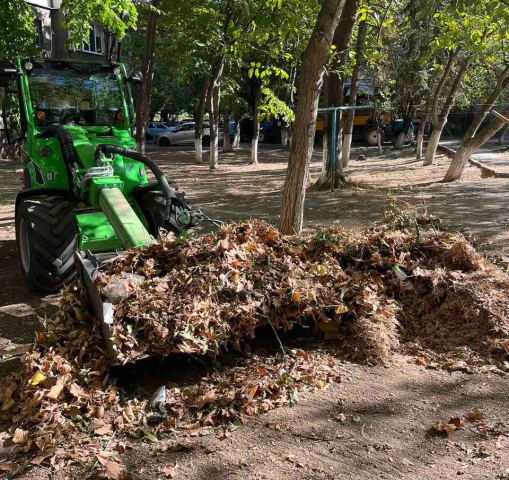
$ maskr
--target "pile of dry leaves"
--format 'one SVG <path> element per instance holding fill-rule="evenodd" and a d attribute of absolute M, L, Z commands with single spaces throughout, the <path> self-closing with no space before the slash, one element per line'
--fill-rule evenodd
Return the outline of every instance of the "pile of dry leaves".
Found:
<path fill-rule="evenodd" d="M 391 212 L 381 224 L 363 232 L 348 232 L 338 228 L 314 229 L 302 237 L 283 237 L 267 223 L 252 221 L 223 226 L 217 234 L 196 238 L 177 239 L 170 236 L 152 245 L 131 250 L 103 268 L 96 280 L 103 299 L 114 304 L 113 339 L 119 361 L 126 363 L 152 355 L 165 355 L 177 352 L 214 356 L 227 349 L 239 350 L 263 327 L 278 339 L 291 329 L 331 337 L 351 358 L 377 363 L 385 363 L 402 342 L 406 350 L 415 353 L 420 363 L 438 367 L 470 369 L 489 363 L 504 368 L 509 351 L 509 276 L 479 255 L 461 235 L 440 232 L 436 220 L 413 212 Z M 74 287 L 64 293 L 60 313 L 44 323 L 32 350 L 23 358 L 24 372 L 5 380 L 0 388 L 1 419 L 12 421 L 12 442 L 25 452 L 34 452 L 33 464 L 48 461 L 57 467 L 88 458 L 109 478 L 122 478 L 122 469 L 115 460 L 115 436 L 122 432 L 149 439 L 168 431 L 193 432 L 215 429 L 225 436 L 233 422 L 293 402 L 302 390 L 320 388 L 339 377 L 335 361 L 329 354 L 286 349 L 277 357 L 252 355 L 232 367 L 222 366 L 186 387 L 165 386 L 153 398 L 130 395 L 118 389 L 109 377 L 108 358 L 97 320 L 88 313 L 82 288 Z"/>
<path fill-rule="evenodd" d="M 298 326 L 333 334 L 348 353 L 355 359 L 378 363 L 386 361 L 403 339 L 415 352 L 429 350 L 454 357 L 458 355 L 468 364 L 476 365 L 490 361 L 495 353 L 503 354 L 495 360 L 500 363 L 508 352 L 509 276 L 482 257 L 462 235 L 438 231 L 436 219 L 413 212 L 392 212 L 379 225 L 364 232 L 348 232 L 339 228 L 313 230 L 303 237 L 284 237 L 264 222 L 255 221 L 226 225 L 216 234 L 199 238 L 177 239 L 170 237 L 146 248 L 132 250 L 104 268 L 96 282 L 105 300 L 114 303 L 115 315 L 113 336 L 119 362 L 129 362 L 148 355 L 181 352 L 216 355 L 223 348 L 241 349 L 242 343 L 254 338 L 257 327 L 268 325 L 277 332 L 286 332 Z"/>

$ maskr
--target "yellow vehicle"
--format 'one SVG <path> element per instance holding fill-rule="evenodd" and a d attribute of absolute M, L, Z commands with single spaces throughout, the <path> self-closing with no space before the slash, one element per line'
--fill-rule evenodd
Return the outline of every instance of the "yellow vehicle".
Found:
<path fill-rule="evenodd" d="M 371 105 L 374 92 L 369 82 L 361 82 L 357 99 L 357 106 L 367 105 L 365 109 L 355 110 L 354 114 L 353 135 L 353 140 L 362 140 L 369 146 L 378 146 L 378 128 L 374 110 Z M 379 126 L 382 133 L 382 143 L 392 136 L 394 128 L 392 116 L 386 113 L 382 113 L 378 118 Z M 324 113 L 319 113 L 317 118 L 316 131 L 318 135 L 322 135 L 325 127 L 325 120 Z M 350 82 L 346 82 L 344 89 L 344 104 L 348 104 L 350 93 Z M 321 101 L 320 108 L 325 106 Z"/>

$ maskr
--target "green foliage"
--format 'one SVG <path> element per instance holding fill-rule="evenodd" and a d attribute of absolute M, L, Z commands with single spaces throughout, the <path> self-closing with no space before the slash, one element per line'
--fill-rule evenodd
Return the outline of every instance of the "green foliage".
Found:
<path fill-rule="evenodd" d="M 36 31 L 33 23 L 34 19 L 32 10 L 25 0 L 2 0 L 0 3 L 0 25 L 2 25 L 0 36 L 0 53 L 4 55 L 7 59 L 12 60 L 17 56 L 28 56 L 35 53 L 35 47 Z"/>
<path fill-rule="evenodd" d="M 75 46 L 88 39 L 90 28 L 90 23 L 95 22 L 101 23 L 107 30 L 119 40 L 122 40 L 127 30 L 135 28 L 138 14 L 135 6 L 132 0 L 63 0 L 61 7 L 66 11 L 65 19 L 63 25 L 69 31 L 69 43 Z M 139 6 L 144 6 L 142 1 Z"/>

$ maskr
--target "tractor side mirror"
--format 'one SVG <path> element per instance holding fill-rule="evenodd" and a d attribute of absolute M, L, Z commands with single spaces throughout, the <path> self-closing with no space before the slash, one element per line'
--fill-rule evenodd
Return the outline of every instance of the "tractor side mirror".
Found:
<path fill-rule="evenodd" d="M 132 84 L 141 84 L 143 80 L 143 77 L 141 72 L 139 71 L 137 71 L 132 74 L 132 75 L 128 77 L 127 81 Z"/>

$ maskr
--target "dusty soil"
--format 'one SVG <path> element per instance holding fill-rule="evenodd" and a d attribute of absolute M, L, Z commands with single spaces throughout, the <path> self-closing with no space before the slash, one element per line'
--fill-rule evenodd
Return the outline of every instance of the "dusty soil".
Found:
<path fill-rule="evenodd" d="M 171 453 L 172 438 L 156 443 L 133 442 L 121 459 L 136 479 L 164 478 L 161 472 L 166 465 L 176 463 L 177 478 L 201 479 L 238 478 L 332 478 L 336 479 L 411 478 L 509 478 L 508 402 L 509 385 L 505 376 L 436 372 L 408 363 L 409 358 L 399 356 L 390 368 L 363 366 L 344 362 L 344 381 L 325 390 L 305 395 L 296 407 L 281 409 L 247 422 L 222 441 L 213 436 L 178 440 L 191 443 L 191 451 Z M 353 181 L 365 185 L 332 192 L 311 189 L 306 196 L 305 225 L 338 223 L 348 228 L 363 227 L 380 218 L 390 195 L 411 203 L 425 204 L 431 213 L 441 217 L 450 228 L 467 230 L 477 236 L 482 249 L 503 256 L 509 255 L 508 211 L 509 181 L 501 179 L 481 179 L 479 170 L 468 166 L 462 180 L 453 184 L 439 184 L 449 163 L 446 157 L 438 157 L 436 165 L 424 168 L 414 160 L 410 149 L 396 156 L 388 146 L 381 157 L 375 148 L 355 147 L 352 156 L 365 155 L 368 161 L 352 161 L 348 170 Z M 263 145 L 260 152 L 260 165 L 248 166 L 248 149 L 221 156 L 221 168 L 211 173 L 206 164 L 196 165 L 191 149 L 175 148 L 152 150 L 151 155 L 160 162 L 170 178 L 178 183 L 191 202 L 210 216 L 221 220 L 261 218 L 277 224 L 288 154 L 278 147 Z M 50 315 L 59 296 L 42 297 L 28 291 L 19 272 L 14 229 L 14 196 L 21 187 L 21 174 L 12 162 L 0 159 L 0 168 L 3 180 L 0 186 L 0 257 L 3 261 L 0 280 L 0 375 L 16 367 L 16 359 L 31 342 L 38 316 Z M 470 423 L 447 439 L 430 431 L 435 423 L 466 414 L 476 408 L 483 409 L 485 423 L 493 429 L 484 435 L 479 434 L 478 424 Z M 24 473 L 24 478 L 54 478 L 48 469 L 38 467 Z M 312 180 L 319 176 L 321 152 L 318 148 L 311 169 Z M 83 478 L 83 472 L 77 472 L 74 478 Z M 70 478 L 67 472 L 56 477 Z"/>

